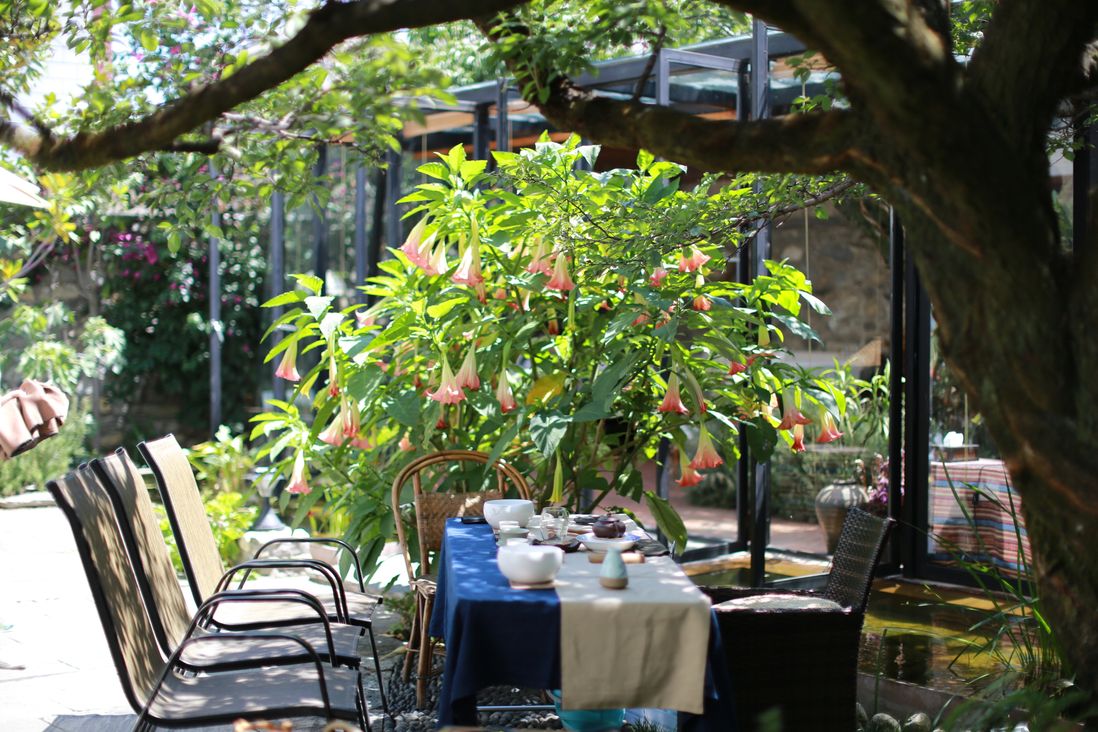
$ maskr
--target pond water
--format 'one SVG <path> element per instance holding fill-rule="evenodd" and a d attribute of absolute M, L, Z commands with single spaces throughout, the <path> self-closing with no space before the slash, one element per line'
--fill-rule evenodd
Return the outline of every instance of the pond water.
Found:
<path fill-rule="evenodd" d="M 905 583 L 903 592 L 896 591 L 897 584 L 889 583 L 887 591 L 873 591 L 864 628 L 859 664 L 860 671 L 871 674 L 882 673 L 884 677 L 949 692 L 968 694 L 1002 672 L 1004 667 L 995 655 L 981 651 L 989 635 L 1000 628 L 997 620 L 989 621 L 984 629 L 972 629 L 990 616 L 990 611 L 971 608 L 948 600 L 976 596 L 952 591 L 942 595 L 916 584 Z M 693 576 L 698 585 L 749 585 L 749 569 L 736 568 Z M 1010 645 L 1002 640 L 1002 650 L 1009 652 Z M 767 580 L 778 579 L 781 575 L 767 574 Z"/>

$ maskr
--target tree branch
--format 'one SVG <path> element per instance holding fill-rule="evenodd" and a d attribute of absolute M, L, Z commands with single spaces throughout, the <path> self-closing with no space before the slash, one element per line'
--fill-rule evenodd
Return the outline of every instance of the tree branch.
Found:
<path fill-rule="evenodd" d="M 55 139 L 39 133 L 36 140 L 30 140 L 12 123 L 0 119 L 0 139 L 43 168 L 58 170 L 77 170 L 99 166 L 151 151 L 169 148 L 178 137 L 285 82 L 323 57 L 337 44 L 354 37 L 392 31 L 407 27 L 420 27 L 491 14 L 522 4 L 527 0 L 356 0 L 352 2 L 330 1 L 312 13 L 304 26 L 293 38 L 229 76 L 212 83 L 170 103 L 144 118 L 96 132 L 80 132 L 69 138 Z"/>
<path fill-rule="evenodd" d="M 859 116 L 849 110 L 837 110 L 754 121 L 709 120 L 658 106 L 600 97 L 561 76 L 549 85 L 549 100 L 538 105 L 558 128 L 572 130 L 610 146 L 648 149 L 664 157 L 704 170 L 778 172 L 817 174 L 857 168 L 858 156 L 853 149 L 864 131 Z"/>
<path fill-rule="evenodd" d="M 1032 146 L 1043 138 L 1061 99 L 1073 91 L 1093 70 L 1083 66 L 1093 64 L 1093 50 L 1088 47 L 1098 29 L 1098 3 L 1073 0 L 1046 0 L 1036 3 L 1025 0 L 1002 0 L 992 16 L 983 42 L 976 49 L 969 67 L 970 87 L 979 96 L 986 109 L 995 110 L 994 119 L 1014 144 Z"/>

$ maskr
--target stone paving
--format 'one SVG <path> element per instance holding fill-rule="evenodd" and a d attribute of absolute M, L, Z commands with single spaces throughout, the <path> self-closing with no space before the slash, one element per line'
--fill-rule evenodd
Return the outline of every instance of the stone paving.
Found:
<path fill-rule="evenodd" d="M 0 510 L 0 731 L 5 732 L 112 732 L 131 729 L 135 716 L 123 693 L 67 522 L 57 507 Z M 393 621 L 393 613 L 382 608 L 374 628 L 387 669 L 399 660 L 393 653 L 399 642 L 383 634 Z M 375 731 L 381 729 L 382 716 L 377 680 L 372 672 L 363 675 Z M 295 731 L 319 730 L 323 725 L 318 721 L 295 721 Z"/>

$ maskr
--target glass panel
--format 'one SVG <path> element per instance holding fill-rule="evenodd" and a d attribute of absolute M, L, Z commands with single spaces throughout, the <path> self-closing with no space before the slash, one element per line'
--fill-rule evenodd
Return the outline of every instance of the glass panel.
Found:
<path fill-rule="evenodd" d="M 778 260 L 787 259 L 804 271 L 813 284 L 813 292 L 833 311 L 828 317 L 806 312 L 806 321 L 819 334 L 822 344 L 787 335 L 786 343 L 798 365 L 819 372 L 830 372 L 848 395 L 848 413 L 839 425 L 843 439 L 822 444 L 818 440 L 822 415 L 802 404 L 802 411 L 814 422 L 806 427 L 805 452 L 795 453 L 780 441 L 771 464 L 771 508 L 770 551 L 824 555 L 829 553 L 849 505 L 867 507 L 887 450 L 889 332 L 890 328 L 890 280 L 884 223 L 888 213 L 883 207 L 852 204 L 840 211 L 828 204 L 822 210 L 797 213 L 772 231 L 772 257 Z M 768 554 L 767 573 L 787 575 L 820 572 L 824 566 Z M 887 506 L 873 502 L 872 507 L 883 513 Z"/>

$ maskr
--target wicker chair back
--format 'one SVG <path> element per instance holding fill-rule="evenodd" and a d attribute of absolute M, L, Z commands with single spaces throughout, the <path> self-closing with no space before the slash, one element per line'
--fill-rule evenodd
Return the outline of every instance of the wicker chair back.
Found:
<path fill-rule="evenodd" d="M 822 595 L 842 606 L 851 608 L 860 613 L 865 613 L 874 572 L 880 558 L 886 539 L 894 520 L 876 516 L 855 507 L 846 516 L 837 544 L 827 582 Z"/>
<path fill-rule="evenodd" d="M 451 450 L 442 451 L 417 458 L 404 467 L 394 480 L 391 499 L 400 546 L 404 557 L 409 578 L 416 579 L 430 575 L 430 553 L 440 548 L 446 518 L 463 515 L 483 515 L 483 501 L 505 496 L 510 486 L 521 498 L 530 499 L 529 485 L 513 466 L 501 459 L 496 461 L 493 466 L 496 472 L 496 485 L 494 490 L 465 494 L 448 492 L 424 491 L 423 474 L 426 469 L 438 465 L 459 465 L 466 462 L 488 464 L 489 455 L 475 451 Z M 408 481 L 412 482 L 414 508 L 420 560 L 418 574 L 413 568 L 407 533 L 401 518 L 401 494 Z"/>
<path fill-rule="evenodd" d="M 161 438 L 140 443 L 137 448 L 152 470 L 166 509 L 171 527 L 176 539 L 180 556 L 196 606 L 200 606 L 206 598 L 215 593 L 225 569 L 217 548 L 217 542 L 213 534 L 192 469 L 184 451 L 172 433 Z"/>

